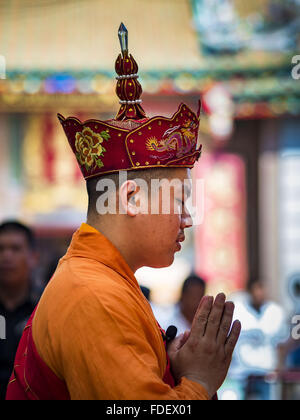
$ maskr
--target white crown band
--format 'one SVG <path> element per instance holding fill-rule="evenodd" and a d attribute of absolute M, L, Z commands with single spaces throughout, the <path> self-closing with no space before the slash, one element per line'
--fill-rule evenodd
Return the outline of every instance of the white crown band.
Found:
<path fill-rule="evenodd" d="M 119 103 L 122 104 L 137 104 L 142 103 L 142 100 L 140 99 L 137 100 L 129 101 L 124 100 L 120 100 Z"/>
<path fill-rule="evenodd" d="M 128 74 L 130 75 L 125 75 L 117 76 L 116 78 L 117 80 L 128 79 L 133 78 L 137 78 L 140 76 L 137 74 Z"/>

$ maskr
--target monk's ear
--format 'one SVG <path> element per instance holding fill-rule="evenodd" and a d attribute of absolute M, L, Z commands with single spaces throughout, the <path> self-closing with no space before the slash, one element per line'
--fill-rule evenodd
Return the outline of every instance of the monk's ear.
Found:
<path fill-rule="evenodd" d="M 126 214 L 132 217 L 136 216 L 139 212 L 140 206 L 140 189 L 136 182 L 132 180 L 128 180 L 122 184 L 119 190 L 119 197 L 122 214 Z"/>

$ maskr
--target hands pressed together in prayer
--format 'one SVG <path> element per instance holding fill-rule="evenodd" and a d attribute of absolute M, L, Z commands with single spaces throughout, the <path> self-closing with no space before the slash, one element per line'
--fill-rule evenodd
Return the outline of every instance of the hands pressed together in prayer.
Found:
<path fill-rule="evenodd" d="M 172 370 L 175 377 L 178 382 L 183 377 L 199 383 L 205 388 L 210 396 L 213 397 L 224 381 L 226 377 L 231 361 L 233 352 L 239 337 L 241 329 L 241 325 L 239 321 L 235 321 L 232 326 L 234 307 L 233 302 L 226 302 L 226 296 L 221 292 L 215 299 L 210 296 L 206 296 L 201 300 L 190 331 L 183 334 L 174 339 L 169 345 L 168 352 L 171 362 Z"/>

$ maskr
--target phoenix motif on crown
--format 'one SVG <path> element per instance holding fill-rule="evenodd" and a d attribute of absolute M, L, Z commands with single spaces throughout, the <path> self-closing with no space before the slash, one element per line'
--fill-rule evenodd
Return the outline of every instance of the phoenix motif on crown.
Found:
<path fill-rule="evenodd" d="M 149 155 L 153 158 L 162 160 L 166 160 L 174 157 L 179 158 L 185 155 L 190 153 L 195 145 L 196 141 L 196 134 L 195 129 L 197 128 L 197 124 L 194 121 L 188 120 L 182 125 L 179 125 L 168 129 L 164 133 L 161 139 L 159 140 L 155 137 L 151 137 L 147 139 L 146 144 L 147 150 L 152 151 L 159 153 L 159 155 Z"/>

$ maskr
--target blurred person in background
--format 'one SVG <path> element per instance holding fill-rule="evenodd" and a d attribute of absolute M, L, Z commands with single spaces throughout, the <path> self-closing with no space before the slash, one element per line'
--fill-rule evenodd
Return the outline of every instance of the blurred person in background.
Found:
<path fill-rule="evenodd" d="M 206 284 L 204 280 L 195 274 L 192 274 L 186 278 L 183 284 L 180 297 L 178 303 L 173 306 L 171 310 L 165 318 L 161 320 L 163 328 L 166 330 L 168 326 L 172 325 L 176 326 L 179 334 L 181 334 L 190 329 L 199 304 L 201 300 L 204 296 L 206 292 Z"/>
<path fill-rule="evenodd" d="M 291 336 L 286 342 L 280 344 L 278 348 L 278 371 L 284 371 L 287 369 L 291 370 L 300 371 L 300 339 L 296 339 Z"/>
<path fill-rule="evenodd" d="M 249 282 L 247 289 L 247 293 L 241 295 L 238 299 L 234 300 L 235 304 L 235 316 L 238 316 L 243 326 L 239 342 L 234 353 L 231 367 L 229 377 L 239 381 L 245 398 L 250 399 L 267 400 L 271 399 L 270 387 L 269 383 L 265 380 L 267 375 L 275 371 L 278 365 L 278 354 L 277 349 L 280 342 L 285 340 L 287 332 L 287 326 L 283 309 L 276 303 L 268 300 L 265 286 L 262 281 L 258 279 L 254 279 Z"/>
<path fill-rule="evenodd" d="M 64 255 L 61 255 L 55 254 L 50 260 L 46 266 L 44 277 L 45 286 L 48 284 L 55 272 L 60 260 L 63 256 Z"/>
<path fill-rule="evenodd" d="M 288 340 L 280 345 L 278 349 L 279 357 L 279 362 L 278 369 L 281 371 L 287 370 L 286 369 L 294 371 L 300 371 L 300 326 L 299 322 L 300 310 L 300 273 L 297 273 L 291 276 L 288 287 L 290 297 L 293 303 L 293 308 L 290 314 L 290 318 L 291 332 Z"/>
<path fill-rule="evenodd" d="M 0 341 L 0 399 L 4 399 L 7 385 L 13 366 L 16 351 L 24 328 L 33 310 L 36 305 L 40 294 L 33 282 L 33 271 L 37 262 L 37 258 L 35 238 L 31 229 L 21 223 L 14 221 L 10 221 L 0 225 L 0 315 L 4 317 L 6 326 L 6 338 Z"/>
<path fill-rule="evenodd" d="M 140 288 L 143 294 L 150 303 L 151 297 L 151 291 L 148 287 L 141 285 L 140 284 Z"/>

